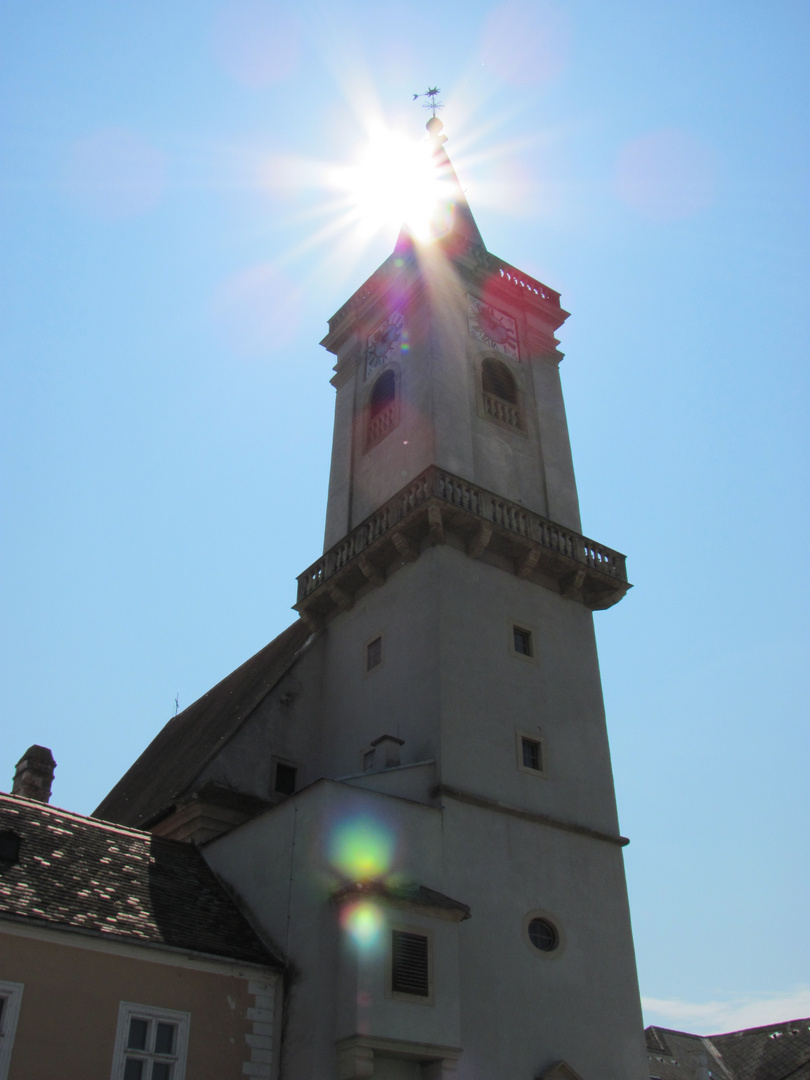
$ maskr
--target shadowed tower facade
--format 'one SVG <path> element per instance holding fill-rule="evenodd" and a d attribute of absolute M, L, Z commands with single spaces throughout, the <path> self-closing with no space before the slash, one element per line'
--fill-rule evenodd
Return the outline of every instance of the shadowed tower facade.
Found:
<path fill-rule="evenodd" d="M 205 844 L 206 857 L 290 965 L 285 1024 L 271 1064 L 286 1079 L 375 1077 L 381 1080 L 537 1080 L 642 1080 L 647 1074 L 630 922 L 592 615 L 620 600 L 628 588 L 623 555 L 583 536 L 558 369 L 557 331 L 567 316 L 557 293 L 487 252 L 444 149 L 440 123 L 427 125 L 440 196 L 424 239 L 403 230 L 394 252 L 332 318 L 323 344 L 335 357 L 336 406 L 324 554 L 298 578 L 297 623 L 172 722 L 98 808 L 99 815 Z"/>

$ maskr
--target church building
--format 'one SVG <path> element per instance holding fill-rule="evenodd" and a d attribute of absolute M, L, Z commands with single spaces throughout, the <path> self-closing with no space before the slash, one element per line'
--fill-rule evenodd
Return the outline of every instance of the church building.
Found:
<path fill-rule="evenodd" d="M 487 251 L 445 151 L 442 124 L 435 116 L 427 126 L 438 197 L 426 235 L 404 227 L 394 251 L 331 319 L 323 345 L 334 357 L 335 417 L 324 554 L 298 577 L 295 623 L 166 726 L 94 812 L 103 821 L 196 845 L 269 951 L 285 965 L 281 1033 L 270 1060 L 255 1063 L 248 1074 L 294 1080 L 643 1080 L 648 1074 L 626 887 L 592 615 L 620 601 L 629 587 L 623 555 L 583 535 L 560 381 L 557 331 L 567 317 L 557 293 Z"/>

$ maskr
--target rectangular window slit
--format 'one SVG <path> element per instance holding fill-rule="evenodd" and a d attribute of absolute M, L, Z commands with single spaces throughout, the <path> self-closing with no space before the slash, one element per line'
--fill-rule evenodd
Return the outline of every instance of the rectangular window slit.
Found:
<path fill-rule="evenodd" d="M 392 990 L 395 992 L 428 997 L 429 991 L 428 937 L 395 929 L 392 933 Z"/>
<path fill-rule="evenodd" d="M 370 671 L 381 663 L 382 659 L 382 640 L 380 636 L 367 644 L 366 670 Z"/>
<path fill-rule="evenodd" d="M 542 756 L 540 743 L 523 737 L 522 742 L 522 758 L 524 767 L 530 769 L 538 771 L 542 771 Z"/>
<path fill-rule="evenodd" d="M 281 763 L 276 763 L 275 784 L 274 790 L 278 793 L 285 795 L 290 795 L 294 793 L 296 789 L 297 768 Z"/>
<path fill-rule="evenodd" d="M 514 651 L 519 654 L 529 657 L 533 656 L 532 643 L 532 636 L 531 631 L 514 625 L 513 630 L 513 635 Z"/>

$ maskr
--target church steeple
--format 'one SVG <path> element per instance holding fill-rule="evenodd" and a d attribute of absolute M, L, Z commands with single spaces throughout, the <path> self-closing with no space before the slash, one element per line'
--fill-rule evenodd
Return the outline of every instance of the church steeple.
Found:
<path fill-rule="evenodd" d="M 606 607 L 620 599 L 628 587 L 622 556 L 581 536 L 578 502 L 558 369 L 561 358 L 555 332 L 568 316 L 556 292 L 487 252 L 445 147 L 441 121 L 435 116 L 427 123 L 440 200 L 432 234 L 420 238 L 404 227 L 394 252 L 331 319 L 323 345 L 337 357 L 333 382 L 337 392 L 324 557 L 299 579 L 298 611 L 314 620 L 325 615 L 376 572 L 368 551 L 356 566 L 365 567 L 353 583 L 346 553 L 360 553 L 384 534 L 405 551 L 405 533 L 385 527 L 400 504 L 426 504 L 433 543 L 443 535 L 442 515 L 451 511 L 441 503 L 461 498 L 470 517 L 463 531 L 469 545 L 494 551 L 500 543 L 491 536 L 492 525 L 517 534 L 514 544 L 500 544 L 516 574 L 554 574 L 561 591 L 573 589 L 592 607 Z"/>
<path fill-rule="evenodd" d="M 443 122 L 435 115 L 426 123 L 437 194 L 436 216 L 430 240 L 442 239 L 447 244 L 460 249 L 474 246 L 485 250 L 485 245 L 453 166 L 444 147 L 447 137 L 442 134 Z M 419 243 L 419 239 L 413 237 L 407 223 L 400 232 L 395 251 L 401 253 L 407 250 L 414 242 Z"/>

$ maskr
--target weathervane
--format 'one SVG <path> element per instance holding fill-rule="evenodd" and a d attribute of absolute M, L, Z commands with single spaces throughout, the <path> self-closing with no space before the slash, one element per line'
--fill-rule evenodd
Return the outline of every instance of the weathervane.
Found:
<path fill-rule="evenodd" d="M 421 97 L 428 97 L 430 101 L 423 104 L 422 108 L 427 108 L 432 110 L 432 117 L 436 118 L 436 111 L 444 107 L 442 103 L 436 101 L 436 96 L 441 92 L 439 87 L 429 88 L 426 92 L 419 94 L 413 94 L 414 101 Z"/>

